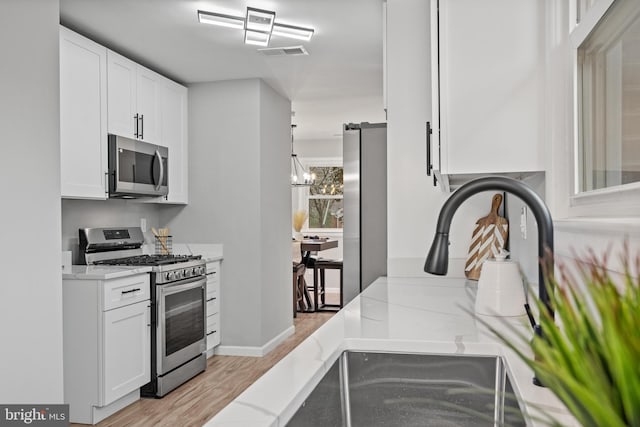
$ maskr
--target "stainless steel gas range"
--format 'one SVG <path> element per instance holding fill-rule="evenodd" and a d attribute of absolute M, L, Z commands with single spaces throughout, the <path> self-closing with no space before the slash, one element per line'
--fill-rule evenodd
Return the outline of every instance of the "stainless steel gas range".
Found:
<path fill-rule="evenodd" d="M 143 254 L 144 235 L 139 227 L 123 227 L 119 228 L 87 228 L 79 230 L 80 248 L 86 264 L 91 265 L 136 266 L 150 266 L 151 321 L 151 381 L 141 388 L 141 395 L 148 397 L 161 397 L 206 369 L 206 357 L 204 353 L 206 340 L 205 306 L 206 302 L 206 271 L 205 262 L 200 256 L 184 255 L 151 255 Z"/>

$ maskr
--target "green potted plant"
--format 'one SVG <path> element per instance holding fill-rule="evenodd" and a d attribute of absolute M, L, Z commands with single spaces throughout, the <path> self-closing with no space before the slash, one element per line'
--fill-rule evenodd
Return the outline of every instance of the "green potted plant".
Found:
<path fill-rule="evenodd" d="M 510 338 L 490 326 L 489 327 L 498 337 L 517 353 L 534 372 L 537 379 L 558 397 L 577 420 L 584 426 L 612 427 L 621 426 L 640 426 L 640 277 L 640 255 L 630 262 L 628 246 L 626 242 L 622 256 L 623 274 L 612 273 L 607 268 L 607 255 L 597 257 L 592 250 L 576 264 L 577 274 L 573 274 L 567 266 L 558 262 L 557 277 L 547 274 L 547 286 L 552 285 L 551 305 L 555 313 L 555 320 L 541 303 L 537 302 L 543 336 L 532 339 L 512 329 L 518 338 Z M 531 349 L 534 357 L 529 357 L 523 349 Z M 549 424 L 558 424 L 550 419 Z"/>

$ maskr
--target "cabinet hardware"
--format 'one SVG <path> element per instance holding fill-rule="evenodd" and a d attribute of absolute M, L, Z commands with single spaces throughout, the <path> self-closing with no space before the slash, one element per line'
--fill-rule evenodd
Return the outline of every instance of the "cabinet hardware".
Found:
<path fill-rule="evenodd" d="M 426 160 L 427 176 L 430 176 L 433 166 L 431 160 L 431 139 L 432 129 L 429 122 L 427 120 L 426 125 Z M 435 180 L 435 173 L 434 175 L 434 182 Z"/>
<path fill-rule="evenodd" d="M 140 139 L 144 139 L 144 115 L 140 115 L 140 120 L 141 124 L 140 129 L 140 136 L 139 134 Z"/>
<path fill-rule="evenodd" d="M 437 178 L 434 172 L 433 177 L 433 186 L 436 187 L 437 187 L 438 183 Z"/>
<path fill-rule="evenodd" d="M 121 294 L 126 294 L 136 292 L 141 290 L 140 288 L 136 288 L 134 289 L 133 289 L 125 291 L 121 291 Z"/>
<path fill-rule="evenodd" d="M 134 134 L 137 139 L 139 136 L 139 130 L 138 132 L 139 126 L 139 116 L 137 113 L 134 117 L 135 123 L 135 132 Z"/>

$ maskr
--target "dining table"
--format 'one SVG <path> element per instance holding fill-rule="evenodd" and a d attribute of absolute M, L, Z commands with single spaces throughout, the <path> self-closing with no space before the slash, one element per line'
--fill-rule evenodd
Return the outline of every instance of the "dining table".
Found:
<path fill-rule="evenodd" d="M 301 252 L 301 260 L 307 269 L 313 268 L 313 262 L 311 257 L 312 253 L 334 248 L 338 247 L 338 240 L 329 238 L 317 237 L 303 239 L 300 246 Z M 305 285 L 304 290 L 304 296 L 308 307 L 311 307 L 311 297 L 307 288 Z"/>

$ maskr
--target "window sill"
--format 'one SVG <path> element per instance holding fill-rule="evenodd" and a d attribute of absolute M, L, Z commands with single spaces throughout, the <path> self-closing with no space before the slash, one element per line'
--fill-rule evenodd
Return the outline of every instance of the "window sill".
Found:
<path fill-rule="evenodd" d="M 570 199 L 570 207 L 569 209 L 570 217 L 579 219 L 585 217 L 616 220 L 618 218 L 634 218 L 640 216 L 640 183 L 634 183 L 612 188 L 591 191 L 572 196 Z"/>
<path fill-rule="evenodd" d="M 623 217 L 618 218 L 574 218 L 554 220 L 554 231 L 563 232 L 587 234 L 598 234 L 609 235 L 613 233 L 620 233 L 640 237 L 640 217 Z"/>

